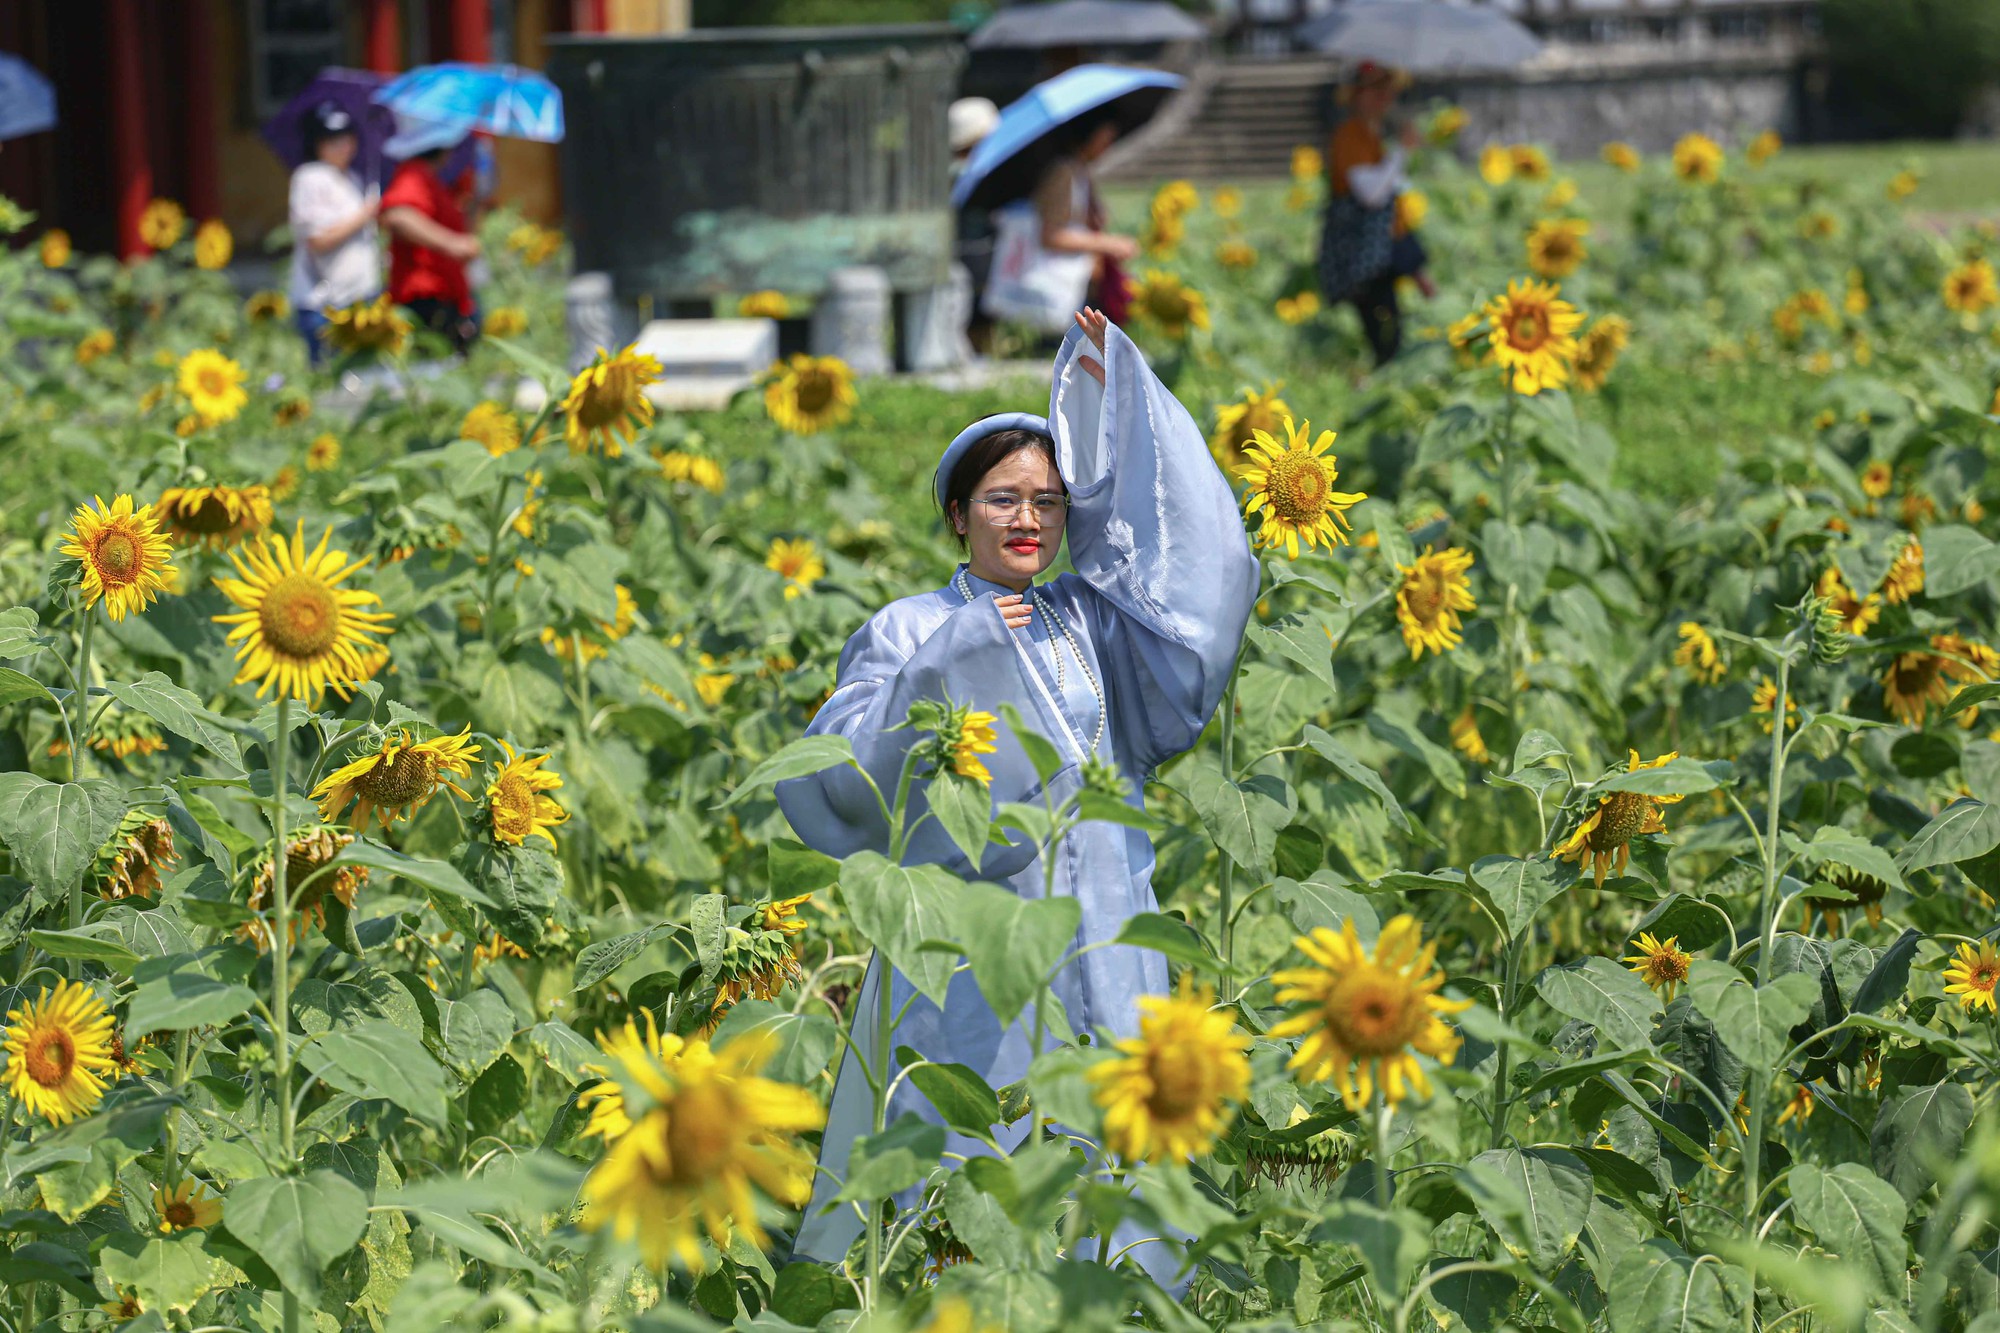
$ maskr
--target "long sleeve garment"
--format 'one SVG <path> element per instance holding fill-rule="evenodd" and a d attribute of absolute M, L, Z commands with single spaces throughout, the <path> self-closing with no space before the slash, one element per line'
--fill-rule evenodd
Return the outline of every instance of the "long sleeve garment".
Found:
<path fill-rule="evenodd" d="M 848 737 L 859 761 L 885 793 L 892 792 L 914 735 L 894 728 L 918 699 L 945 699 L 993 712 L 1010 702 L 1067 760 L 1047 785 L 1058 804 L 1075 792 L 1101 717 L 1093 677 L 1104 695 L 1100 758 L 1119 767 L 1138 806 L 1153 769 L 1194 745 L 1221 698 L 1254 600 L 1258 577 L 1233 494 L 1213 463 L 1201 431 L 1120 330 L 1107 331 L 1103 388 L 1076 363 L 1088 346 L 1073 329 L 1056 357 L 1049 418 L 1060 470 L 1072 498 L 1066 534 L 1073 568 L 1038 589 L 1074 637 L 1075 649 L 1039 615 L 1022 631 L 1009 631 L 993 601 L 1010 590 L 967 575 L 972 601 L 951 585 L 891 603 L 852 636 L 841 656 L 837 687 L 808 730 Z M 892 1039 L 936 1061 L 966 1064 L 997 1088 L 1023 1078 L 1032 1057 L 1033 1009 L 1003 1030 L 969 972 L 961 970 L 941 1009 L 892 973 L 894 1007 L 910 1006 Z M 1152 844 L 1141 830 L 1092 821 L 1072 831 L 1058 848 L 1052 893 L 1079 899 L 1078 949 L 1113 938 L 1132 915 L 1155 910 Z M 1168 992 L 1166 961 L 1151 951 L 1121 946 L 1094 950 L 1064 966 L 1052 988 L 1071 1029 L 1136 1034 L 1140 996 Z M 823 1171 L 794 1248 L 801 1255 L 838 1263 L 860 1230 L 853 1206 L 822 1211 L 844 1175 L 851 1142 L 871 1130 L 872 1096 L 851 1053 L 838 1074 L 820 1159 Z M 887 832 L 872 792 L 846 767 L 779 785 L 777 799 L 801 840 L 833 856 L 886 847 Z M 1037 774 L 1003 724 L 997 753 L 986 757 L 994 802 L 1042 802 Z M 1032 899 L 1044 895 L 1045 869 L 1035 849 L 993 847 L 976 874 Z M 905 859 L 976 877 L 971 865 L 931 820 L 911 840 Z M 921 1094 L 906 1081 L 888 1111 L 939 1119 Z M 877 957 L 856 999 L 861 1014 L 873 1015 L 884 968 Z M 1150 1269 L 1171 1275 L 1179 1256 L 1156 1244 L 1136 1254 Z M 989 1150 L 977 1140 L 949 1132 L 947 1150 L 972 1156 Z M 1024 1120 L 997 1136 L 1011 1147 L 1029 1128 Z M 875 1064 L 870 1022 L 857 1037 Z"/>

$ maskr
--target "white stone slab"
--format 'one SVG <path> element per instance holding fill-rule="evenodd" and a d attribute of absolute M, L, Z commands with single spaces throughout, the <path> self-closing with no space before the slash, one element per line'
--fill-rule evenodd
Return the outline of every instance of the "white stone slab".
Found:
<path fill-rule="evenodd" d="M 670 410 L 712 410 L 725 406 L 733 395 L 747 387 L 778 358 L 778 323 L 768 318 L 653 320 L 642 328 L 636 341 L 637 351 L 653 356 L 662 366 L 662 379 L 647 389 L 647 397 L 658 407 Z"/>

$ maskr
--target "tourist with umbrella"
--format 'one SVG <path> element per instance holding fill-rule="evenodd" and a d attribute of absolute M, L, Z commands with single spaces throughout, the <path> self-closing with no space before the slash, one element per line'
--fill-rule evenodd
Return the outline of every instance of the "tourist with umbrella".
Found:
<path fill-rule="evenodd" d="M 478 238 L 472 234 L 462 206 L 443 179 L 440 170 L 449 151 L 467 137 L 472 127 L 465 121 L 431 122 L 399 118 L 399 131 L 384 148 L 388 156 L 401 162 L 381 200 L 382 223 L 391 236 L 390 295 L 424 326 L 443 336 L 461 354 L 478 335 L 479 319 L 466 266 L 482 252 Z"/>
<path fill-rule="evenodd" d="M 1378 367 L 1396 355 L 1402 337 L 1396 287 L 1399 278 L 1413 277 L 1428 296 L 1436 291 L 1425 269 L 1426 257 L 1420 241 L 1398 218 L 1397 198 L 1410 187 L 1404 172 L 1404 152 L 1417 144 L 1415 127 L 1404 125 L 1395 148 L 1384 148 L 1384 121 L 1408 77 L 1400 71 L 1364 60 L 1343 92 L 1350 112 L 1331 137 L 1326 159 L 1330 187 L 1320 250 L 1319 279 L 1326 304 L 1352 303 L 1359 314 L 1363 330 Z"/>
<path fill-rule="evenodd" d="M 360 144 L 356 119 L 337 102 L 327 100 L 305 118 L 302 134 L 305 157 L 291 175 L 288 212 L 294 247 L 289 288 L 297 326 L 306 343 L 311 364 L 320 364 L 327 350 L 322 335 L 328 321 L 326 312 L 374 297 L 382 288 L 376 227 L 380 193 L 373 186 L 365 189 L 354 169 Z"/>

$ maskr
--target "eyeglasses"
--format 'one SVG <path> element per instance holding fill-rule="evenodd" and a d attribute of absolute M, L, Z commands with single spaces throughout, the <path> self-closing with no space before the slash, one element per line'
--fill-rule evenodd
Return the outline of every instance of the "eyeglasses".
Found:
<path fill-rule="evenodd" d="M 1018 495 L 1002 493 L 989 496 L 974 498 L 972 502 L 988 507 L 990 524 L 1003 527 L 1012 525 L 1021 513 L 1024 502 Z M 1044 525 L 1055 525 L 1064 522 L 1071 499 L 1067 495 L 1041 492 L 1025 503 L 1031 507 L 1038 522 Z"/>

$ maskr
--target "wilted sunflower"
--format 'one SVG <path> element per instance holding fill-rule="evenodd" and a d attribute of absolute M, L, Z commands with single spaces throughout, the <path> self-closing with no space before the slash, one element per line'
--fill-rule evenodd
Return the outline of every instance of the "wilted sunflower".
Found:
<path fill-rule="evenodd" d="M 1674 664 L 1686 668 L 1697 682 L 1710 685 L 1718 683 L 1726 674 L 1727 667 L 1712 636 L 1696 622 L 1686 621 L 1679 626 L 1678 632 L 1681 642 L 1674 655 Z"/>
<path fill-rule="evenodd" d="M 381 648 L 375 637 L 390 633 L 391 615 L 361 609 L 381 602 L 374 592 L 340 586 L 366 559 L 350 561 L 346 551 L 328 551 L 330 526 L 309 554 L 304 546 L 302 522 L 290 540 L 269 533 L 227 553 L 239 578 L 215 578 L 216 587 L 241 611 L 214 617 L 216 623 L 232 626 L 226 641 L 240 644 L 236 654 L 240 667 L 235 683 L 257 680 L 259 698 L 275 686 L 279 697 L 316 702 L 329 686 L 346 699 L 348 684 L 368 677 L 363 659 Z"/>
<path fill-rule="evenodd" d="M 180 204 L 170 199 L 154 198 L 144 207 L 138 225 L 138 233 L 143 244 L 153 251 L 166 251 L 180 240 L 186 225 L 186 214 Z"/>
<path fill-rule="evenodd" d="M 1829 873 L 1823 869 L 1822 873 L 1833 887 L 1846 896 L 1838 898 L 1808 894 L 1804 897 L 1805 915 L 1801 930 L 1810 931 L 1813 916 L 1816 911 L 1829 935 L 1839 934 L 1842 908 L 1848 906 L 1860 906 L 1870 926 L 1879 926 L 1883 919 L 1882 902 L 1890 887 L 1885 881 L 1851 868 L 1837 867 Z"/>
<path fill-rule="evenodd" d="M 621 1241 L 636 1241 L 647 1264 L 663 1270 L 673 1258 L 691 1270 L 703 1267 L 700 1232 L 725 1251 L 733 1235 L 760 1249 L 769 1242 L 757 1218 L 753 1184 L 785 1206 L 802 1206 L 810 1197 L 814 1171 L 813 1159 L 792 1136 L 824 1126 L 825 1111 L 807 1089 L 762 1078 L 758 1072 L 775 1050 L 775 1042 L 763 1034 L 744 1034 L 718 1052 L 702 1041 L 681 1044 L 665 1061 L 645 1057 L 623 1060 L 623 1077 L 651 1103 L 612 1144 L 582 1185 L 582 1226 L 587 1230 L 608 1230 Z"/>
<path fill-rule="evenodd" d="M 208 219 L 197 228 L 193 242 L 193 254 L 196 265 L 203 270 L 218 270 L 227 266 L 233 255 L 233 238 L 227 226 L 218 219 Z"/>
<path fill-rule="evenodd" d="M 767 551 L 765 567 L 781 575 L 786 581 L 784 596 L 788 601 L 810 592 L 814 583 L 825 576 L 826 566 L 813 542 L 808 539 L 773 538 Z"/>
<path fill-rule="evenodd" d="M 268 487 L 259 483 L 243 487 L 217 486 L 172 487 L 164 491 L 154 507 L 161 523 L 174 540 L 190 544 L 201 543 L 213 549 L 227 548 L 267 529 L 275 516 Z"/>
<path fill-rule="evenodd" d="M 1921 729 L 1932 705 L 1946 705 L 1960 684 L 1982 680 L 1981 660 L 1991 660 L 1992 650 L 1953 634 L 1933 634 L 1928 651 L 1920 649 L 1898 654 L 1881 676 L 1884 707 L 1903 725 Z"/>
<path fill-rule="evenodd" d="M 295 945 L 309 925 L 325 927 L 326 901 L 330 896 L 351 909 L 370 876 L 367 867 L 345 864 L 322 874 L 355 837 L 322 824 L 287 840 L 286 880 L 289 909 L 287 935 Z M 272 861 L 267 855 L 257 871 L 248 905 L 253 913 L 272 910 L 274 870 Z M 245 922 L 236 932 L 237 938 L 254 943 L 260 952 L 269 951 L 272 931 L 263 920 Z"/>
<path fill-rule="evenodd" d="M 372 352 L 400 354 L 407 348 L 412 330 L 411 322 L 385 293 L 371 300 L 365 300 L 327 311 L 328 322 L 319 336 L 337 352 L 350 355 Z"/>
<path fill-rule="evenodd" d="M 199 349 L 188 354 L 178 365 L 176 387 L 203 424 L 212 426 L 235 419 L 249 399 L 242 386 L 246 375 L 238 363 L 212 349 Z"/>
<path fill-rule="evenodd" d="M 1778 1127 L 1796 1120 L 1802 1126 L 1804 1121 L 1810 1118 L 1815 1108 L 1815 1096 L 1808 1084 L 1799 1083 L 1775 1122 Z"/>
<path fill-rule="evenodd" d="M 117 1071 L 111 1048 L 114 1020 L 102 1002 L 88 986 L 63 979 L 52 992 L 43 986 L 36 1000 L 8 1012 L 4 1044 L 6 1067 L 0 1075 L 11 1098 L 25 1109 L 58 1126 L 94 1111 Z"/>
<path fill-rule="evenodd" d="M 768 416 L 785 431 L 807 436 L 837 426 L 849 420 L 858 401 L 850 368 L 839 357 L 797 354 L 772 366 L 767 375 L 763 398 Z"/>
<path fill-rule="evenodd" d="M 726 477 L 721 466 L 716 460 L 702 455 L 679 450 L 656 451 L 655 456 L 661 467 L 663 476 L 669 481 L 682 481 L 691 483 L 713 494 L 719 494 L 726 488 Z"/>
<path fill-rule="evenodd" d="M 1996 282 L 1996 272 L 1991 262 L 1981 256 L 1964 261 L 1948 273 L 1942 282 L 1942 297 L 1948 308 L 1966 315 L 1975 315 L 2000 302 L 2000 282 Z"/>
<path fill-rule="evenodd" d="M 780 320 L 792 318 L 793 310 L 788 297 L 781 291 L 766 289 L 744 295 L 738 300 L 737 315 L 746 318 L 765 318 Z"/>
<path fill-rule="evenodd" d="M 482 335 L 499 338 L 517 337 L 528 329 L 528 318 L 524 309 L 518 306 L 500 306 L 487 313 L 482 324 Z"/>
<path fill-rule="evenodd" d="M 1460 613 L 1476 610 L 1467 574 L 1473 563 L 1472 554 L 1453 546 L 1442 552 L 1431 549 L 1416 557 L 1412 565 L 1395 567 L 1404 577 L 1396 592 L 1396 617 L 1413 661 L 1427 649 L 1439 655 L 1462 644 Z"/>
<path fill-rule="evenodd" d="M 67 265 L 72 256 L 72 243 L 69 234 L 61 228 L 51 228 L 43 234 L 39 247 L 40 262 L 47 268 L 61 268 Z"/>
<path fill-rule="evenodd" d="M 621 455 L 623 444 L 654 420 L 656 409 L 643 390 L 662 375 L 662 367 L 654 357 L 638 352 L 634 344 L 612 356 L 601 349 L 591 363 L 575 376 L 561 406 L 565 419 L 565 438 L 572 453 L 580 454 L 598 450 L 610 458 Z"/>
<path fill-rule="evenodd" d="M 1777 702 L 1777 687 L 1775 681 L 1767 677 L 1760 677 L 1753 690 L 1751 712 L 1762 715 L 1758 723 L 1767 734 L 1774 730 L 1774 714 Z M 1785 725 L 1788 730 L 1797 725 L 1797 707 L 1788 690 L 1784 700 Z"/>
<path fill-rule="evenodd" d="M 521 756 L 504 739 L 499 741 L 507 760 L 486 790 L 491 828 L 495 840 L 521 846 L 529 836 L 541 836 L 554 847 L 557 843 L 551 830 L 570 817 L 548 793 L 563 786 L 561 776 L 541 769 L 549 755 Z"/>
<path fill-rule="evenodd" d="M 814 895 L 809 893 L 766 903 L 761 906 L 760 923 L 764 930 L 777 932 L 789 937 L 802 933 L 810 928 L 809 923 L 798 916 L 798 908 L 811 902 Z"/>
<path fill-rule="evenodd" d="M 72 518 L 71 529 L 60 549 L 81 563 L 83 604 L 86 609 L 102 600 L 112 621 L 122 620 L 126 614 L 143 611 L 176 575 L 170 539 L 159 531 L 153 505 L 135 505 L 132 495 L 119 494 L 108 508 L 99 497 L 93 497 L 93 505 L 79 506 Z"/>
<path fill-rule="evenodd" d="M 528 951 L 496 932 L 487 941 L 474 946 L 472 958 L 475 969 L 503 958 L 529 959 L 530 955 Z"/>
<path fill-rule="evenodd" d="M 89 875 L 101 897 L 111 900 L 129 897 L 154 897 L 160 892 L 162 872 L 169 871 L 180 861 L 170 825 L 163 819 L 136 810 L 125 815 L 118 829 L 96 855 Z"/>
<path fill-rule="evenodd" d="M 179 1183 L 170 1189 L 164 1186 L 156 1187 L 152 1193 L 152 1204 L 159 1219 L 159 1230 L 167 1234 L 190 1229 L 200 1229 L 215 1225 L 222 1218 L 222 1204 L 220 1199 L 209 1194 L 205 1184 L 184 1176 Z"/>
<path fill-rule="evenodd" d="M 1540 276 L 1548 278 L 1563 278 L 1573 273 L 1589 255 L 1584 239 L 1589 233 L 1590 225 L 1585 219 L 1538 219 L 1527 235 L 1525 245 L 1529 267 Z"/>
<path fill-rule="evenodd" d="M 1211 451 L 1217 462 L 1227 472 L 1241 465 L 1245 448 L 1259 430 L 1274 435 L 1283 419 L 1291 415 L 1291 408 L 1277 395 L 1281 385 L 1267 383 L 1263 392 L 1248 388 L 1243 389 L 1241 400 L 1217 405 L 1216 427 L 1210 438 Z"/>
<path fill-rule="evenodd" d="M 1620 141 L 1613 141 L 1604 145 L 1601 151 L 1602 160 L 1617 170 L 1629 174 L 1637 171 L 1642 161 L 1640 154 L 1630 144 Z"/>
<path fill-rule="evenodd" d="M 1581 867 L 1589 863 L 1594 869 L 1594 883 L 1600 888 L 1610 869 L 1623 876 L 1628 863 L 1630 842 L 1634 837 L 1666 831 L 1659 807 L 1684 800 L 1681 794 L 1650 795 L 1629 791 L 1619 791 L 1599 798 L 1598 805 L 1552 854 L 1554 859 L 1573 861 Z M 1627 772 L 1659 767 L 1679 756 L 1674 751 L 1642 764 L 1636 751 L 1630 751 Z"/>
<path fill-rule="evenodd" d="M 168 748 L 165 740 L 147 715 L 120 709 L 102 715 L 90 740 L 91 749 L 120 760 L 164 752 Z"/>
<path fill-rule="evenodd" d="M 1450 724 L 1449 737 L 1453 748 L 1464 754 L 1470 762 L 1483 765 L 1491 763 L 1492 757 L 1490 751 L 1479 729 L 1475 712 L 1471 705 L 1467 705 L 1458 717 Z"/>
<path fill-rule="evenodd" d="M 1242 271 L 1252 268 L 1257 264 L 1259 256 L 1255 247 L 1239 239 L 1232 239 L 1221 242 L 1216 251 L 1216 260 L 1223 268 L 1235 271 Z"/>
<path fill-rule="evenodd" d="M 77 365 L 88 365 L 116 349 L 116 337 L 109 329 L 99 328 L 87 334 L 77 343 L 74 354 Z"/>
<path fill-rule="evenodd" d="M 1672 161 L 1674 174 L 1685 182 L 1704 185 L 1714 183 L 1720 176 L 1725 156 L 1722 147 L 1714 140 L 1700 133 L 1687 133 L 1678 140 L 1672 151 Z"/>
<path fill-rule="evenodd" d="M 1925 585 L 1925 558 L 1922 543 L 1913 535 L 1907 541 L 1893 561 L 1882 583 L 1882 595 L 1889 605 L 1903 604 L 1922 591 Z"/>
<path fill-rule="evenodd" d="M 1185 284 L 1179 276 L 1159 269 L 1148 269 L 1133 293 L 1132 305 L 1136 315 L 1172 339 L 1184 340 L 1192 329 L 1209 329 L 1210 319 L 1206 299 L 1203 294 Z"/>
<path fill-rule="evenodd" d="M 1562 387 L 1579 350 L 1575 334 L 1585 318 L 1573 305 L 1560 299 L 1558 285 L 1513 278 L 1505 294 L 1492 298 L 1483 311 L 1491 330 L 1488 337 L 1492 353 L 1515 392 L 1533 397 L 1544 389 Z"/>
<path fill-rule="evenodd" d="M 1603 316 L 1594 321 L 1581 337 L 1574 367 L 1575 380 L 1578 388 L 1593 392 L 1602 387 L 1613 370 L 1622 351 L 1629 344 L 1630 324 L 1621 316 L 1612 314 Z"/>
<path fill-rule="evenodd" d="M 1962 941 L 1957 947 L 1955 956 L 1944 972 L 1945 994 L 1956 997 L 1966 1013 L 1982 1006 L 1991 1014 L 1996 1013 L 1995 991 L 2000 982 L 2000 955 L 1990 941 L 1982 939 L 1975 944 Z"/>
<path fill-rule="evenodd" d="M 316 436 L 308 445 L 306 453 L 306 469 L 312 472 L 323 472 L 332 470 L 339 465 L 343 449 L 338 438 L 330 433 L 323 433 Z"/>
<path fill-rule="evenodd" d="M 1286 1066 L 1313 1081 L 1332 1080 L 1349 1110 L 1361 1110 L 1379 1087 L 1386 1104 L 1397 1105 L 1411 1092 L 1428 1098 L 1431 1086 L 1415 1055 L 1420 1052 L 1448 1065 L 1454 1059 L 1461 1040 L 1440 1018 L 1464 1011 L 1472 1002 L 1439 996 L 1446 976 L 1432 970 L 1437 944 L 1424 945 L 1417 919 L 1404 913 L 1383 926 L 1372 957 L 1363 949 L 1350 918 L 1337 933 L 1323 926 L 1294 941 L 1312 965 L 1274 973 L 1278 1002 L 1289 1007 L 1292 1015 L 1269 1030 L 1271 1038 L 1306 1037 Z"/>
<path fill-rule="evenodd" d="M 1247 1096 L 1250 1082 L 1249 1037 L 1238 1030 L 1229 1009 L 1215 1009 L 1212 988 L 1193 989 L 1190 973 L 1183 973 L 1179 992 L 1172 996 L 1150 995 L 1139 998 L 1140 1019 L 1138 1035 L 1115 1042 L 1121 1057 L 1098 1062 L 1086 1070 L 1096 1103 L 1104 1110 L 1105 1147 L 1128 1161 L 1186 1161 L 1207 1152 L 1234 1116 L 1235 1105 Z"/>
<path fill-rule="evenodd" d="M 407 727 L 384 735 L 377 748 L 335 770 L 314 789 L 323 820 L 332 823 L 352 802 L 356 808 L 347 825 L 364 831 L 372 814 L 385 831 L 398 819 L 408 817 L 428 802 L 442 786 L 468 802 L 470 797 L 449 775 L 468 776 L 480 753 L 468 726 L 463 733 L 415 740 Z"/>
<path fill-rule="evenodd" d="M 1346 493 L 1332 489 L 1338 478 L 1337 459 L 1327 452 L 1336 436 L 1329 430 L 1312 439 L 1309 421 L 1295 422 L 1288 414 L 1283 420 L 1288 439 L 1281 445 L 1269 431 L 1255 430 L 1246 451 L 1246 461 L 1235 474 L 1249 489 L 1245 499 L 1245 516 L 1262 516 L 1255 543 L 1264 550 L 1283 546 L 1289 558 L 1297 558 L 1301 537 L 1309 550 L 1323 542 L 1329 547 L 1347 542 L 1343 529 L 1352 528 L 1344 511 L 1366 498 L 1365 493 Z"/>
<path fill-rule="evenodd" d="M 290 301 L 284 293 L 272 289 L 255 293 L 245 301 L 244 312 L 246 319 L 254 323 L 273 322 L 287 318 L 291 312 Z"/>
<path fill-rule="evenodd" d="M 1815 595 L 1829 601 L 1831 609 L 1842 617 L 1844 632 L 1855 635 L 1864 635 L 1879 618 L 1883 599 L 1879 593 L 1869 593 L 1866 598 L 1857 598 L 1842 578 L 1838 567 L 1830 565 L 1819 577 L 1815 586 Z"/>
<path fill-rule="evenodd" d="M 1639 975 L 1649 988 L 1661 992 L 1666 1000 L 1671 1001 L 1678 987 L 1687 977 L 1692 959 L 1689 954 L 1677 947 L 1677 936 L 1661 941 L 1650 933 L 1642 933 L 1630 944 L 1637 952 L 1621 959 L 1631 965 L 1628 970 Z"/>
<path fill-rule="evenodd" d="M 1782 139 L 1775 130 L 1766 129 L 1753 137 L 1745 147 L 1744 156 L 1747 163 L 1754 167 L 1760 167 L 1777 154 L 1782 146 Z"/>

